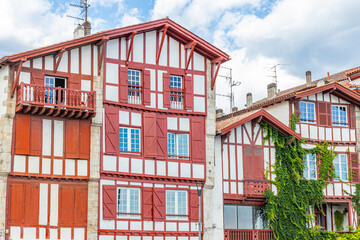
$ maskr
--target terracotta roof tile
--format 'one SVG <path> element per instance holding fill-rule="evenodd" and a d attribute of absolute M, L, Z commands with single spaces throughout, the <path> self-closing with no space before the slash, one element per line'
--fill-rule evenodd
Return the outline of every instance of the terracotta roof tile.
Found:
<path fill-rule="evenodd" d="M 216 126 L 216 130 L 217 132 L 220 131 L 225 128 L 249 116 L 250 116 L 255 113 L 260 111 L 262 109 L 257 109 L 252 111 L 241 113 L 243 114 L 237 115 L 231 118 L 227 118 L 223 120 L 217 121 Z"/>

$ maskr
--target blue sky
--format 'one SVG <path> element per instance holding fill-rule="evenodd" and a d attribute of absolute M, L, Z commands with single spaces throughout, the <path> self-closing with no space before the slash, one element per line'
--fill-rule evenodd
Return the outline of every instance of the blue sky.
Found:
<path fill-rule="evenodd" d="M 244 107 L 246 92 L 252 92 L 255 101 L 266 96 L 266 85 L 272 82 L 270 67 L 280 63 L 277 69 L 279 89 L 285 89 L 305 82 L 305 71 L 312 70 L 313 80 L 326 76 L 327 72 L 334 73 L 360 65 L 360 49 L 358 45 L 360 34 L 360 15 L 358 11 L 360 7 L 360 1 L 354 0 L 220 0 L 87 0 L 90 5 L 89 16 L 94 32 L 125 26 L 168 16 L 170 18 L 229 54 L 232 60 L 223 65 L 233 69 L 233 80 L 242 82 L 240 86 L 235 88 L 235 105 L 240 108 Z M 66 17 L 66 15 L 77 15 L 77 9 L 69 6 L 70 2 L 77 4 L 79 0 L 1 0 L 0 15 L 0 20 L 3 24 L 0 29 L 0 56 L 6 55 L 36 48 L 58 42 L 71 39 L 75 25 L 74 20 Z M 217 89 L 219 93 L 226 94 L 230 92 L 224 78 L 220 77 L 217 82 Z M 229 111 L 228 98 L 218 97 L 217 106 Z M 228 75 L 224 69 L 221 74 Z"/>

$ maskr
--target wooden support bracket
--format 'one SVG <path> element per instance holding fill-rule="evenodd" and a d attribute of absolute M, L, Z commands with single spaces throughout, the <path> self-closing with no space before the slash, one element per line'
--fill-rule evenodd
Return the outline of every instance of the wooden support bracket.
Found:
<path fill-rule="evenodd" d="M 100 47 L 101 47 L 101 51 L 99 55 L 98 53 L 98 75 L 100 75 L 100 73 L 104 57 L 106 45 L 109 40 L 109 37 L 103 37 L 96 45 Z"/>
<path fill-rule="evenodd" d="M 163 45 L 167 31 L 169 27 L 169 25 L 167 24 L 158 32 L 163 32 L 161 40 L 157 54 L 156 59 L 156 64 L 160 63 L 159 62 L 160 57 Z"/>
<path fill-rule="evenodd" d="M 197 43 L 195 42 L 197 41 L 193 41 L 191 42 L 187 44 L 186 44 L 184 48 L 187 49 L 191 48 L 190 53 L 187 60 L 186 59 L 186 64 L 185 71 L 188 70 L 189 65 L 193 55 L 194 49 Z"/>
<path fill-rule="evenodd" d="M 56 73 L 58 69 L 60 62 L 62 58 L 63 54 L 66 50 L 67 49 L 63 48 L 59 51 L 59 53 L 54 56 L 54 58 L 56 62 L 55 61 L 54 73 Z"/>
<path fill-rule="evenodd" d="M 127 40 L 130 40 L 130 44 L 127 51 L 126 59 L 125 64 L 128 65 L 128 63 L 130 56 L 133 46 L 134 38 L 137 32 L 135 31 L 133 31 L 130 36 L 127 37 Z"/>
<path fill-rule="evenodd" d="M 26 58 L 22 58 L 20 61 L 20 62 L 17 69 L 15 80 L 14 79 L 13 84 L 11 88 L 11 99 L 14 96 L 15 90 L 18 84 L 20 75 L 22 69 L 23 63 L 27 61 L 27 59 Z"/>
<path fill-rule="evenodd" d="M 224 58 L 221 57 L 217 58 L 211 61 L 212 64 L 216 63 L 218 64 L 217 66 L 217 70 L 216 68 L 215 74 L 212 78 L 211 85 L 211 90 L 215 89 L 214 88 L 215 83 L 218 73 L 219 70 L 222 62 L 224 60 L 222 59 Z"/>

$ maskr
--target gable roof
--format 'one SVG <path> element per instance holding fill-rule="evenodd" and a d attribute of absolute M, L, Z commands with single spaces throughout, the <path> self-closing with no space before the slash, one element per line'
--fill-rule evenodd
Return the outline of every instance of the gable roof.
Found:
<path fill-rule="evenodd" d="M 8 65 L 19 61 L 22 59 L 32 58 L 57 53 L 63 49 L 69 49 L 84 45 L 97 43 L 104 39 L 110 39 L 117 38 L 121 36 L 126 37 L 134 32 L 139 33 L 162 29 L 166 26 L 168 26 L 167 34 L 184 44 L 194 41 L 196 42 L 195 51 L 201 54 L 207 58 L 213 60 L 221 58 L 223 62 L 230 60 L 229 55 L 183 27 L 168 18 L 161 19 L 152 21 L 115 29 L 104 31 L 87 36 L 59 43 L 44 47 L 11 55 L 5 56 L 0 59 L 0 65 Z"/>
<path fill-rule="evenodd" d="M 261 121 L 268 123 L 268 124 L 282 133 L 286 135 L 291 135 L 298 139 L 301 139 L 301 136 L 290 128 L 284 124 L 274 117 L 264 109 L 258 109 L 252 111 L 243 113 L 239 115 L 233 117 L 218 121 L 216 124 L 216 130 L 220 135 L 224 135 L 229 132 L 233 129 L 248 122 L 256 119 L 260 122 Z"/>

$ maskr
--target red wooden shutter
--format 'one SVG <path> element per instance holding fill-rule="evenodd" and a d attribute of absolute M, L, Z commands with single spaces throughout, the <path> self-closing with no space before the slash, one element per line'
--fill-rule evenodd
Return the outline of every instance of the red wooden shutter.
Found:
<path fill-rule="evenodd" d="M 30 140 L 29 155 L 33 155 L 37 156 L 41 155 L 42 149 L 42 119 L 39 117 L 32 116 L 30 119 Z"/>
<path fill-rule="evenodd" d="M 67 88 L 77 90 L 81 90 L 81 76 L 75 75 L 71 76 L 68 80 L 68 83 Z"/>
<path fill-rule="evenodd" d="M 120 70 L 120 103 L 128 103 L 128 68 L 126 67 L 121 67 Z"/>
<path fill-rule="evenodd" d="M 327 120 L 328 126 L 332 126 L 332 107 L 331 103 L 327 103 L 327 114 L 328 122 Z"/>
<path fill-rule="evenodd" d="M 195 222 L 199 220 L 199 213 L 198 215 L 199 207 L 198 209 L 199 205 L 198 194 L 196 190 L 190 190 L 189 193 L 189 210 L 190 208 L 189 218 L 191 222 Z"/>
<path fill-rule="evenodd" d="M 80 120 L 79 123 L 79 136 L 80 134 L 79 141 L 79 158 L 85 159 L 89 159 L 90 157 L 90 144 L 91 128 L 91 124 L 89 120 Z"/>
<path fill-rule="evenodd" d="M 85 185 L 83 186 L 76 186 L 75 189 L 75 207 L 74 212 L 75 210 L 74 217 L 74 222 L 76 225 L 85 226 L 86 226 L 87 222 L 87 205 L 88 201 L 87 186 Z"/>
<path fill-rule="evenodd" d="M 71 224 L 73 224 L 74 220 L 75 202 L 75 195 L 74 186 L 64 185 L 60 185 L 59 194 L 59 226 L 65 226 Z"/>
<path fill-rule="evenodd" d="M 351 173 L 351 181 L 354 183 L 360 183 L 359 168 L 359 157 L 358 153 L 351 153 L 349 154 L 350 159 Z"/>
<path fill-rule="evenodd" d="M 165 189 L 161 188 L 154 188 L 153 195 L 153 220 L 156 221 L 160 221 L 165 220 L 166 216 L 166 211 L 165 200 L 166 202 L 165 195 Z"/>
<path fill-rule="evenodd" d="M 111 220 L 116 218 L 117 209 L 117 205 L 116 186 L 112 185 L 104 185 L 103 188 L 103 219 L 107 220 Z"/>
<path fill-rule="evenodd" d="M 187 75 L 185 77 L 185 109 L 188 110 L 192 110 L 193 108 L 194 103 L 193 96 L 193 84 L 192 77 Z"/>
<path fill-rule="evenodd" d="M 356 122 L 355 111 L 355 107 L 354 105 L 350 105 L 349 108 L 349 121 L 350 125 L 349 123 L 350 128 L 355 129 L 356 127 Z"/>
<path fill-rule="evenodd" d="M 303 117 L 305 116 L 300 116 L 299 101 L 295 102 L 294 101 L 294 106 L 295 110 L 294 108 L 295 115 L 296 117 L 300 117 L 298 116 Z"/>
<path fill-rule="evenodd" d="M 327 126 L 329 125 L 328 116 L 328 103 L 324 102 L 319 102 L 317 103 L 318 117 L 319 125 L 323 126 Z"/>
<path fill-rule="evenodd" d="M 29 154 L 29 147 L 30 127 L 30 115 L 28 115 L 16 114 L 15 121 L 15 154 Z"/>
<path fill-rule="evenodd" d="M 150 188 L 144 187 L 142 193 L 142 216 L 143 220 L 152 220 L 153 216 L 153 188 Z"/>
<path fill-rule="evenodd" d="M 40 85 L 44 85 L 44 73 L 41 71 L 38 72 L 37 70 L 36 72 L 32 72 L 31 75 L 31 83 L 33 84 Z"/>
<path fill-rule="evenodd" d="M 150 95 L 150 86 L 151 82 L 150 71 L 148 70 L 144 70 L 143 73 L 143 104 L 145 105 L 149 105 L 151 104 Z"/>
<path fill-rule="evenodd" d="M 156 139 L 157 149 L 157 157 L 160 158 L 166 158 L 168 154 L 167 151 L 167 119 L 164 115 L 158 114 L 157 113 L 156 128 L 156 133 L 157 135 Z"/>
<path fill-rule="evenodd" d="M 202 118 L 192 118 L 191 121 L 191 146 L 192 160 L 195 162 L 203 162 L 205 158 L 205 137 L 204 122 Z"/>
<path fill-rule="evenodd" d="M 253 168 L 254 172 L 253 175 L 254 179 L 260 180 L 264 180 L 264 162 L 263 149 L 261 148 L 253 148 L 254 154 L 252 165 L 255 167 Z"/>
<path fill-rule="evenodd" d="M 24 204 L 24 224 L 29 224 L 34 225 L 38 224 L 39 214 L 39 185 L 34 183 L 30 183 L 32 184 L 25 184 L 25 191 Z"/>
<path fill-rule="evenodd" d="M 244 161 L 243 166 L 244 164 L 244 179 L 253 179 L 254 165 L 252 161 L 253 155 L 253 149 L 250 147 L 244 147 Z"/>
<path fill-rule="evenodd" d="M 78 158 L 79 156 L 79 120 L 73 120 L 67 119 L 65 123 L 65 157 L 68 158 Z"/>
<path fill-rule="evenodd" d="M 156 120 L 156 113 L 150 113 L 146 112 L 143 114 L 144 122 L 143 128 L 144 136 L 144 144 L 143 142 L 144 148 L 144 156 L 147 157 L 156 157 L 157 153 L 156 144 L 157 137 Z"/>
<path fill-rule="evenodd" d="M 170 74 L 166 73 L 163 73 L 163 107 L 168 108 L 170 108 Z"/>
<path fill-rule="evenodd" d="M 11 223 L 17 225 L 22 224 L 23 219 L 24 215 L 24 184 L 22 183 L 10 183 L 9 188 L 9 223 Z"/>
<path fill-rule="evenodd" d="M 105 131 L 105 151 L 108 154 L 116 154 L 119 150 L 119 111 L 115 108 L 110 107 L 105 109 L 105 130 L 103 128 L 103 131 Z"/>

